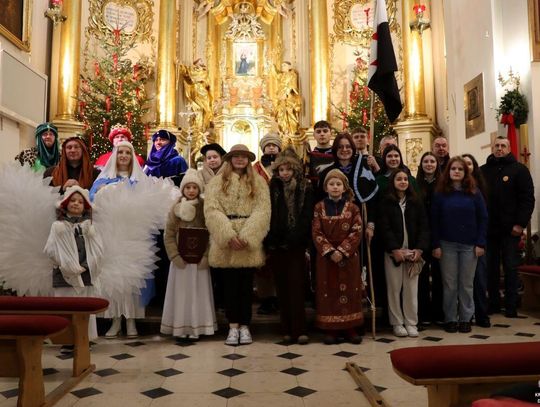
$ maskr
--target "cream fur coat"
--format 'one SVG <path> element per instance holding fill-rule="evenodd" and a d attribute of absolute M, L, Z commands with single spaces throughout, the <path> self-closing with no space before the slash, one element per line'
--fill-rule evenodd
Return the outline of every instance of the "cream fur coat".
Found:
<path fill-rule="evenodd" d="M 236 268 L 259 267 L 265 264 L 265 253 L 263 249 L 263 241 L 269 229 L 271 213 L 271 206 L 268 185 L 258 174 L 254 173 L 256 189 L 253 199 L 249 195 L 249 189 L 245 179 L 241 179 L 238 174 L 232 172 L 227 195 L 222 192 L 222 174 L 216 175 L 206 186 L 204 211 L 206 222 L 210 235 L 209 262 L 210 266 L 221 268 Z M 242 250 L 233 250 L 229 248 L 228 243 L 235 236 L 248 242 L 248 246 Z M 229 219 L 226 215 L 248 216 L 247 218 Z"/>

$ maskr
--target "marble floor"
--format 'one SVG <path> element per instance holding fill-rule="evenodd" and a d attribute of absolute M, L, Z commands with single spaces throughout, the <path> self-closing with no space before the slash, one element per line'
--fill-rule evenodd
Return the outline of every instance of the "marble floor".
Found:
<path fill-rule="evenodd" d="M 223 344 L 225 331 L 213 337 L 205 338 L 194 344 L 178 342 L 171 338 L 154 335 L 142 336 L 136 340 L 118 339 L 113 340 L 99 339 L 92 350 L 92 361 L 97 367 L 95 371 L 56 405 L 63 407 L 88 407 L 92 406 L 121 407 L 146 407 L 191 406 L 219 407 L 276 406 L 284 407 L 349 406 L 361 407 L 370 405 L 344 368 L 347 361 L 356 361 L 390 406 L 419 407 L 428 405 L 425 388 L 412 386 L 398 377 L 391 368 L 389 352 L 400 347 L 513 342 L 537 340 L 540 336 L 540 319 L 532 316 L 523 316 L 517 319 L 508 319 L 496 314 L 492 319 L 493 327 L 488 329 L 475 327 L 470 334 L 449 334 L 437 327 L 431 327 L 421 332 L 418 338 L 397 339 L 388 331 L 379 332 L 375 340 L 367 334 L 361 345 L 342 344 L 327 346 L 320 343 L 321 336 L 313 334 L 311 343 L 305 346 L 280 344 L 280 337 L 256 326 L 254 330 L 254 343 L 247 346 L 230 347 Z M 72 359 L 60 354 L 58 346 L 47 345 L 44 352 L 43 365 L 47 393 L 70 375 Z M 17 402 L 17 379 L 1 378 L 0 383 L 0 407 L 15 407 Z"/>

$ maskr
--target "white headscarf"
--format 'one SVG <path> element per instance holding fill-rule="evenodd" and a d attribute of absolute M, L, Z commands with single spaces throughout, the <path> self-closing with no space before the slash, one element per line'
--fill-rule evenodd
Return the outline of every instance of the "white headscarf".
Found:
<path fill-rule="evenodd" d="M 112 154 L 99 175 L 96 180 L 96 181 L 103 178 L 113 179 L 118 176 L 117 169 L 117 152 L 120 147 L 127 147 L 131 150 L 132 160 L 132 171 L 129 177 L 130 181 L 139 181 L 147 177 L 144 173 L 136 157 L 133 145 L 127 141 L 120 141 L 114 148 Z"/>

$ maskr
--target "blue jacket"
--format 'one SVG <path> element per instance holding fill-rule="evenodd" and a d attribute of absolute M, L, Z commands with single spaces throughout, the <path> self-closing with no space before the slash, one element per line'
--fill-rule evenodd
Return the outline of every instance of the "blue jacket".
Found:
<path fill-rule="evenodd" d="M 431 212 L 432 241 L 434 249 L 440 247 L 440 241 L 442 240 L 476 246 L 485 247 L 486 242 L 487 224 L 488 215 L 485 202 L 479 190 L 473 195 L 466 194 L 462 191 L 454 191 L 449 194 L 435 193 L 433 198 Z"/>

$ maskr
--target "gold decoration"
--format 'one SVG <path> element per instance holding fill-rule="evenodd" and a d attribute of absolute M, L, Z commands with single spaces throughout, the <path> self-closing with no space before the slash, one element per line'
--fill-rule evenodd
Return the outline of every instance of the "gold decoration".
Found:
<path fill-rule="evenodd" d="M 66 16 L 62 14 L 62 3 L 51 3 L 51 5 L 45 10 L 44 15 L 52 21 L 54 26 L 65 21 L 67 18 Z"/>
<path fill-rule="evenodd" d="M 274 64 L 272 68 L 272 72 L 275 77 L 278 85 L 274 111 L 274 115 L 280 131 L 284 135 L 292 136 L 298 133 L 299 125 L 299 119 L 301 107 L 301 99 L 298 87 L 298 74 L 288 62 L 283 63 L 282 70 L 278 70 Z"/>
<path fill-rule="evenodd" d="M 420 164 L 420 159 L 424 151 L 423 147 L 422 138 L 407 138 L 406 141 L 406 153 L 407 165 L 410 170 L 414 175 L 416 173 Z"/>
<path fill-rule="evenodd" d="M 197 12 L 199 19 L 211 10 L 211 12 L 215 17 L 218 23 L 219 24 L 223 24 L 238 11 L 239 6 L 246 4 L 250 5 L 255 12 L 256 17 L 261 19 L 266 24 L 270 25 L 275 17 L 275 16 L 279 14 L 286 18 L 290 13 L 290 9 L 288 4 L 292 0 L 219 0 L 214 6 L 215 0 L 199 0 L 199 7 L 197 8 Z"/>
<path fill-rule="evenodd" d="M 329 58 L 328 35 L 328 22 L 326 1 L 312 1 L 310 9 L 310 27 L 311 51 L 310 55 L 311 71 L 312 118 L 313 123 L 322 120 L 328 120 L 329 116 L 329 84 Z"/>
<path fill-rule="evenodd" d="M 7 3 L 22 3 L 22 7 L 18 10 L 16 4 L 13 9 L 10 5 L 6 5 L 2 1 L 2 15 L 0 18 L 0 34 L 23 51 L 30 52 L 33 0 L 22 0 L 24 1 L 10 2 Z M 20 21 L 21 22 L 20 33 L 16 23 Z M 21 15 L 18 14 L 20 10 Z"/>
<path fill-rule="evenodd" d="M 113 31 L 122 28 L 124 38 L 131 43 L 142 42 L 149 42 L 153 41 L 152 35 L 153 15 L 153 8 L 154 4 L 153 0 L 89 0 L 89 25 L 88 29 L 91 35 L 102 41 L 113 41 Z"/>

